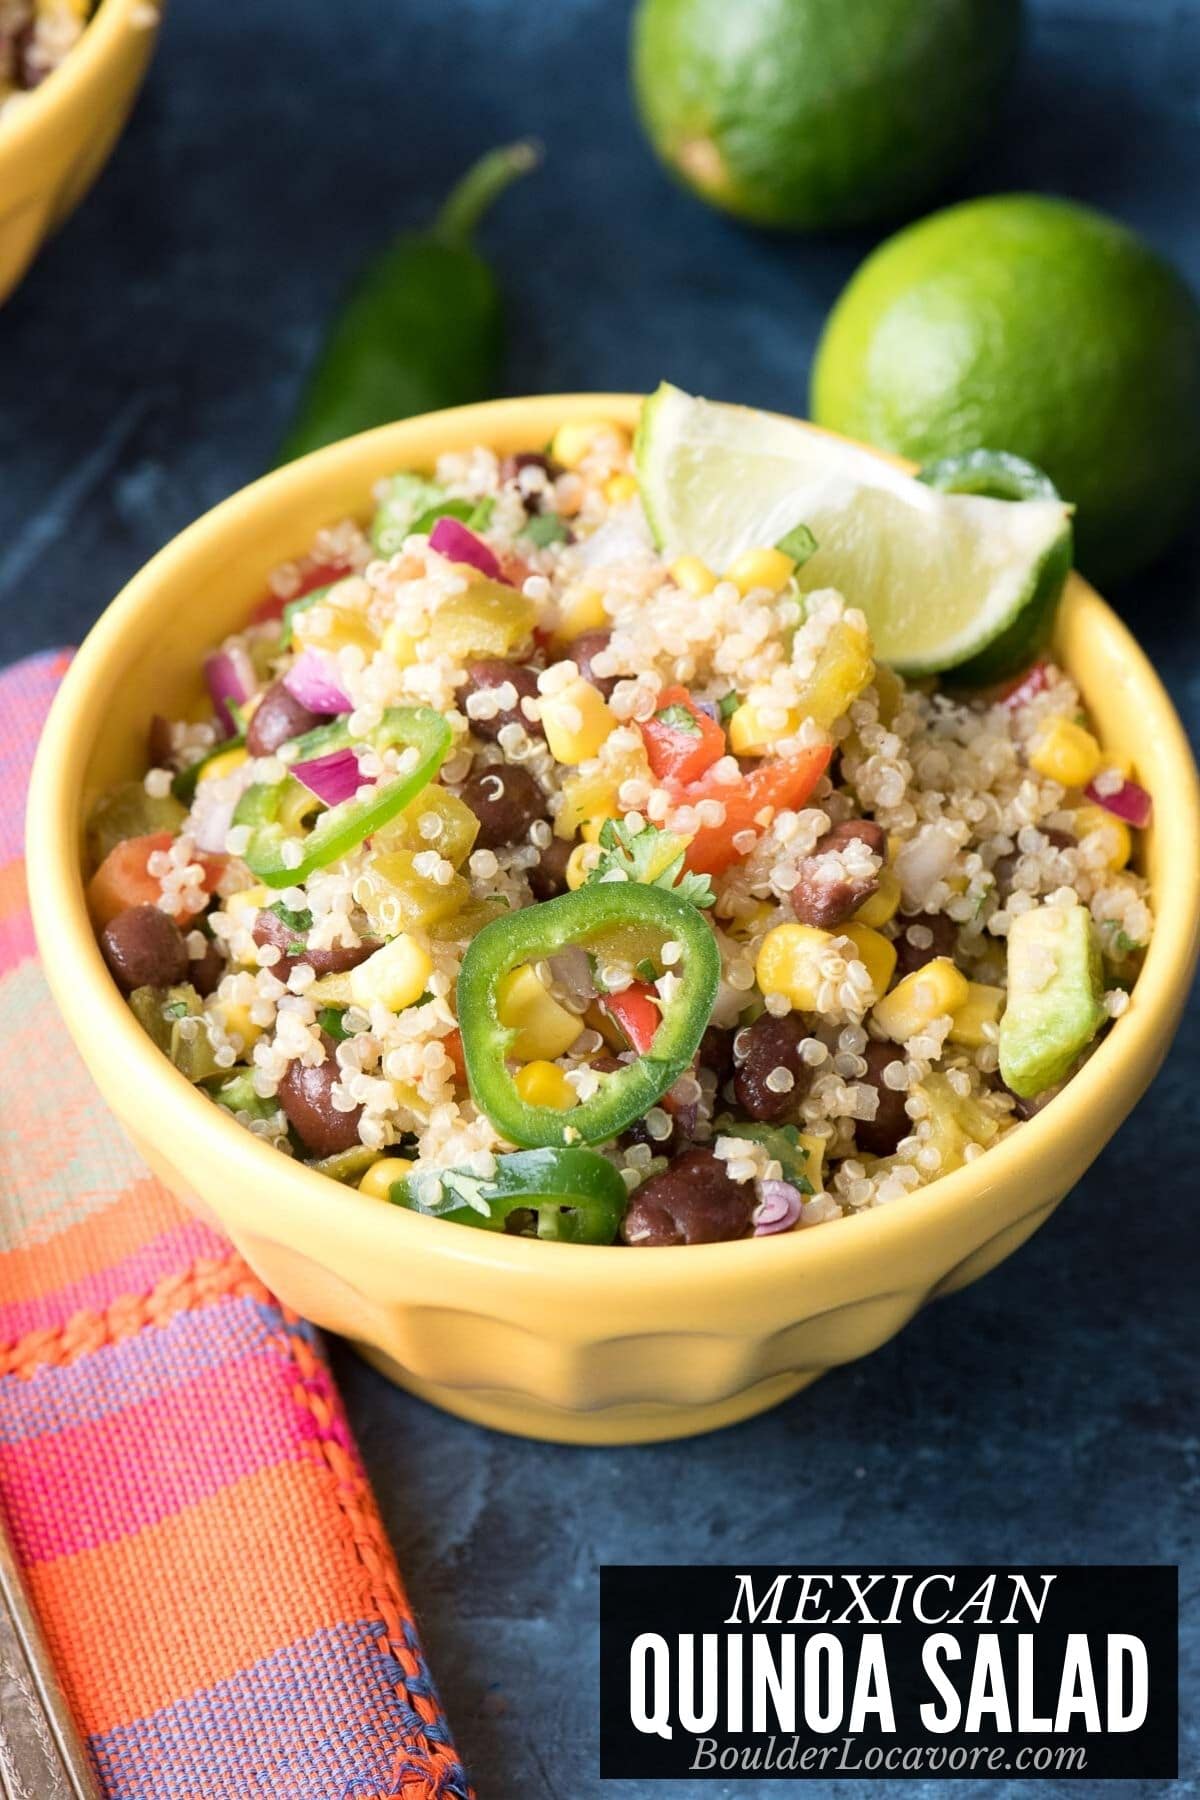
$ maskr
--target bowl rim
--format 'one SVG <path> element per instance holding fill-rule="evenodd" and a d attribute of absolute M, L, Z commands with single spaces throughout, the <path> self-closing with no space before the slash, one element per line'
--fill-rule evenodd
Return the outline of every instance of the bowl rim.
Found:
<path fill-rule="evenodd" d="M 151 35 L 160 28 L 165 0 L 102 0 L 75 46 L 49 76 L 6 118 L 0 118 L 0 163 L 7 152 L 57 130 L 59 117 L 84 97 L 93 84 L 101 87 L 104 77 L 117 62 L 130 32 L 143 31 Z M 143 24 L 135 20 L 135 13 L 152 7 L 156 18 Z"/>
<path fill-rule="evenodd" d="M 1053 1103 L 981 1157 L 898 1202 L 835 1222 L 840 1228 L 710 1245 L 661 1247 L 650 1259 L 614 1254 L 613 1247 L 557 1244 L 462 1228 L 374 1200 L 286 1157 L 245 1130 L 180 1075 L 140 1029 L 107 972 L 87 915 L 78 852 L 83 766 L 96 736 L 92 691 L 121 657 L 121 638 L 131 622 L 149 617 L 206 546 L 237 538 L 256 517 L 304 499 L 318 529 L 316 497 L 340 462 L 346 471 L 363 461 L 400 467 L 423 459 L 406 441 L 429 437 L 435 424 L 481 443 L 512 436 L 529 421 L 530 441 L 541 441 L 562 418 L 608 417 L 633 424 L 643 395 L 578 393 L 487 402 L 399 421 L 321 449 L 242 488 L 187 526 L 135 574 L 91 628 L 60 684 L 38 747 L 28 795 L 27 872 L 39 951 L 61 1009 L 97 1031 L 138 1099 L 146 1142 L 171 1146 L 165 1159 L 175 1170 L 218 1159 L 226 1171 L 237 1225 L 288 1247 L 328 1243 L 333 1187 L 356 1252 L 386 1261 L 434 1256 L 453 1272 L 502 1276 L 524 1291 L 542 1275 L 596 1303 L 629 1301 L 643 1292 L 734 1290 L 764 1282 L 832 1280 L 860 1259 L 898 1254 L 902 1242 L 941 1232 L 991 1192 L 1038 1186 L 1037 1173 L 1057 1139 L 1102 1146 L 1127 1107 L 1112 1119 L 1111 1091 L 1123 1085 L 1135 1101 L 1162 1058 L 1195 965 L 1200 934 L 1200 784 L 1186 734 L 1156 672 L 1124 624 L 1082 578 L 1073 576 L 1062 604 L 1087 628 L 1107 635 L 1162 743 L 1162 760 L 1170 766 L 1172 855 L 1155 902 L 1156 926 L 1130 1008 Z"/>

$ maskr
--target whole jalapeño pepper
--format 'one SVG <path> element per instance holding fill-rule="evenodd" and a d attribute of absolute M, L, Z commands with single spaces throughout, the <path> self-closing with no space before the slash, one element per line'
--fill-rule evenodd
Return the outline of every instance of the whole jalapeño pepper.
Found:
<path fill-rule="evenodd" d="M 284 463 L 336 440 L 393 420 L 491 397 L 498 385 L 501 348 L 501 303 L 494 276 L 470 243 L 473 230 L 488 207 L 511 182 L 535 166 L 540 153 L 532 143 L 521 142 L 489 152 L 458 182 L 430 230 L 404 234 L 366 267 L 334 322 L 306 386 L 296 418 L 277 459 Z"/>

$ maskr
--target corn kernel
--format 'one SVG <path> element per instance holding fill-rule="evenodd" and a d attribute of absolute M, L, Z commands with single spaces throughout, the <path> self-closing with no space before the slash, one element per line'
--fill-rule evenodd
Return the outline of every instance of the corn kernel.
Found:
<path fill-rule="evenodd" d="M 524 1065 L 515 1075 L 514 1084 L 521 1099 L 528 1105 L 545 1107 L 560 1111 L 567 1111 L 577 1103 L 578 1096 L 563 1072 L 553 1061 L 537 1060 Z"/>
<path fill-rule="evenodd" d="M 893 943 L 867 924 L 851 922 L 839 927 L 839 933 L 853 944 L 856 959 L 865 966 L 872 981 L 872 1003 L 886 993 L 896 966 L 897 952 Z"/>
<path fill-rule="evenodd" d="M 872 681 L 875 669 L 870 638 L 865 626 L 844 617 L 833 624 L 810 675 L 803 681 L 798 703 L 801 716 L 809 718 L 824 731 L 847 713 L 851 704 Z"/>
<path fill-rule="evenodd" d="M 217 998 L 211 1004 L 219 1022 L 227 1035 L 241 1037 L 244 1052 L 250 1050 L 262 1035 L 264 1028 L 251 1019 L 249 1006 L 245 1003 Z"/>
<path fill-rule="evenodd" d="M 231 774 L 248 760 L 248 751 L 242 746 L 235 746 L 209 759 L 201 768 L 197 777 L 197 784 L 216 779 L 221 779 Z"/>
<path fill-rule="evenodd" d="M 416 1003 L 424 992 L 433 969 L 432 960 L 423 946 L 407 933 L 400 933 L 351 971 L 350 988 L 355 1004 L 369 1006 L 376 1002 L 397 1013 Z"/>
<path fill-rule="evenodd" d="M 618 723 L 599 690 L 580 676 L 558 692 L 541 700 L 541 721 L 550 752 L 559 764 L 574 766 L 593 757 Z"/>
<path fill-rule="evenodd" d="M 822 1137 L 798 1132 L 796 1140 L 798 1146 L 804 1153 L 806 1161 L 805 1173 L 814 1191 L 820 1191 L 823 1186 L 823 1161 L 826 1140 Z"/>
<path fill-rule="evenodd" d="M 405 1176 L 415 1166 L 410 1159 L 392 1156 L 384 1156 L 375 1161 L 366 1171 L 358 1183 L 358 1190 L 370 1197 L 386 1201 L 390 1199 L 390 1187 Z"/>
<path fill-rule="evenodd" d="M 780 550 L 772 548 L 759 548 L 746 551 L 736 559 L 725 572 L 724 579 L 731 581 L 743 596 L 756 589 L 766 589 L 773 593 L 782 590 L 796 568 L 796 560 Z"/>
<path fill-rule="evenodd" d="M 1125 868 L 1130 861 L 1133 846 L 1131 833 L 1126 822 L 1099 805 L 1089 803 L 1077 809 L 1073 816 L 1075 835 L 1080 842 L 1094 832 L 1101 831 L 1106 852 L 1106 867 L 1115 871 Z"/>
<path fill-rule="evenodd" d="M 584 885 L 588 875 L 598 861 L 596 846 L 592 843 L 586 841 L 577 845 L 572 849 L 565 868 L 565 880 L 570 891 L 576 891 Z"/>
<path fill-rule="evenodd" d="M 226 897 L 220 902 L 221 908 L 228 916 L 240 920 L 243 914 L 257 912 L 260 908 L 271 905 L 278 897 L 276 892 L 262 883 L 239 891 Z"/>
<path fill-rule="evenodd" d="M 385 628 L 381 642 L 381 647 L 384 654 L 395 666 L 402 669 L 414 665 L 418 659 L 418 649 L 417 640 L 395 620 Z"/>
<path fill-rule="evenodd" d="M 763 939 L 756 962 L 756 982 L 762 994 L 776 993 L 786 996 L 794 1010 L 816 1011 L 822 979 L 818 965 L 819 960 L 833 945 L 833 934 L 814 927 L 789 923 L 772 928 Z"/>
<path fill-rule="evenodd" d="M 953 1022 L 949 1035 L 949 1041 L 970 1048 L 979 1048 L 989 1041 L 985 1026 L 998 1026 L 1005 1002 L 1005 991 L 1001 987 L 968 981 L 968 998 L 953 1012 Z"/>
<path fill-rule="evenodd" d="M 604 484 L 603 491 L 605 499 L 612 505 L 619 505 L 627 503 L 636 497 L 639 492 L 638 480 L 630 473 L 620 473 L 609 478 Z"/>
<path fill-rule="evenodd" d="M 669 573 L 675 584 L 696 598 L 703 597 L 712 591 L 717 582 L 717 577 L 703 560 L 693 555 L 683 555 L 670 564 Z"/>
<path fill-rule="evenodd" d="M 908 975 L 872 1009 L 872 1018 L 893 1042 L 905 1043 L 943 1015 L 954 1013 L 970 999 L 968 982 L 948 957 L 938 957 Z"/>
<path fill-rule="evenodd" d="M 888 922 L 897 912 L 901 896 L 901 883 L 892 868 L 884 867 L 879 871 L 877 891 L 863 902 L 853 916 L 855 921 L 875 929 Z"/>
<path fill-rule="evenodd" d="M 800 726 L 802 718 L 798 712 L 787 710 L 781 725 L 778 720 L 770 726 L 764 725 L 761 713 L 755 704 L 748 700 L 741 705 L 729 716 L 728 727 L 730 747 L 735 755 L 758 755 L 767 752 L 782 738 L 793 736 Z"/>
<path fill-rule="evenodd" d="M 1093 734 L 1072 720 L 1060 717 L 1050 720 L 1037 736 L 1029 754 L 1030 765 L 1040 774 L 1069 788 L 1084 787 L 1102 767 L 1104 756 L 1100 746 Z"/>
<path fill-rule="evenodd" d="M 510 972 L 498 983 L 496 991 L 497 1016 L 501 1025 L 513 1034 L 508 1047 L 511 1055 L 523 1062 L 554 1059 L 569 1050 L 584 1029 L 582 1021 L 558 1003 L 539 979 L 533 968 L 526 964 Z"/>
<path fill-rule="evenodd" d="M 615 439 L 621 453 L 628 450 L 630 440 L 627 432 L 621 427 L 609 421 L 594 420 L 590 421 L 569 421 L 560 426 L 551 443 L 550 458 L 566 469 L 576 469 L 590 453 L 600 437 Z"/>
<path fill-rule="evenodd" d="M 609 622 L 602 592 L 594 587 L 578 587 L 567 594 L 561 607 L 559 621 L 553 640 L 556 646 L 566 645 L 584 633 L 604 628 Z"/>

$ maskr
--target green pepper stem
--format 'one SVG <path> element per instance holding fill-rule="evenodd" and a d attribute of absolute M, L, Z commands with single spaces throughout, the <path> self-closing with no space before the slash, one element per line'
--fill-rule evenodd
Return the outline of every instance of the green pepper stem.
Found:
<path fill-rule="evenodd" d="M 491 151 L 477 161 L 456 184 L 444 204 L 434 224 L 434 235 L 455 245 L 467 243 L 479 221 L 499 195 L 517 179 L 535 168 L 541 160 L 541 147 L 532 140 L 523 140 Z"/>

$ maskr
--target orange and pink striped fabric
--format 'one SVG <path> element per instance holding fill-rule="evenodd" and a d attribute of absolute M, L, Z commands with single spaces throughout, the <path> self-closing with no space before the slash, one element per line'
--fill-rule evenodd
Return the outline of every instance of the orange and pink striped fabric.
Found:
<path fill-rule="evenodd" d="M 195 1220 L 148 1174 L 103 1108 L 56 1015 L 35 956 L 21 862 L 24 796 L 35 737 L 66 659 L 48 654 L 0 675 L 0 1229 L 0 1508 L 104 1791 L 118 1800 L 220 1800 L 237 1795 L 301 1800 L 473 1800 L 422 1656 L 413 1618 L 315 1332 L 274 1300 L 226 1241 Z"/>

